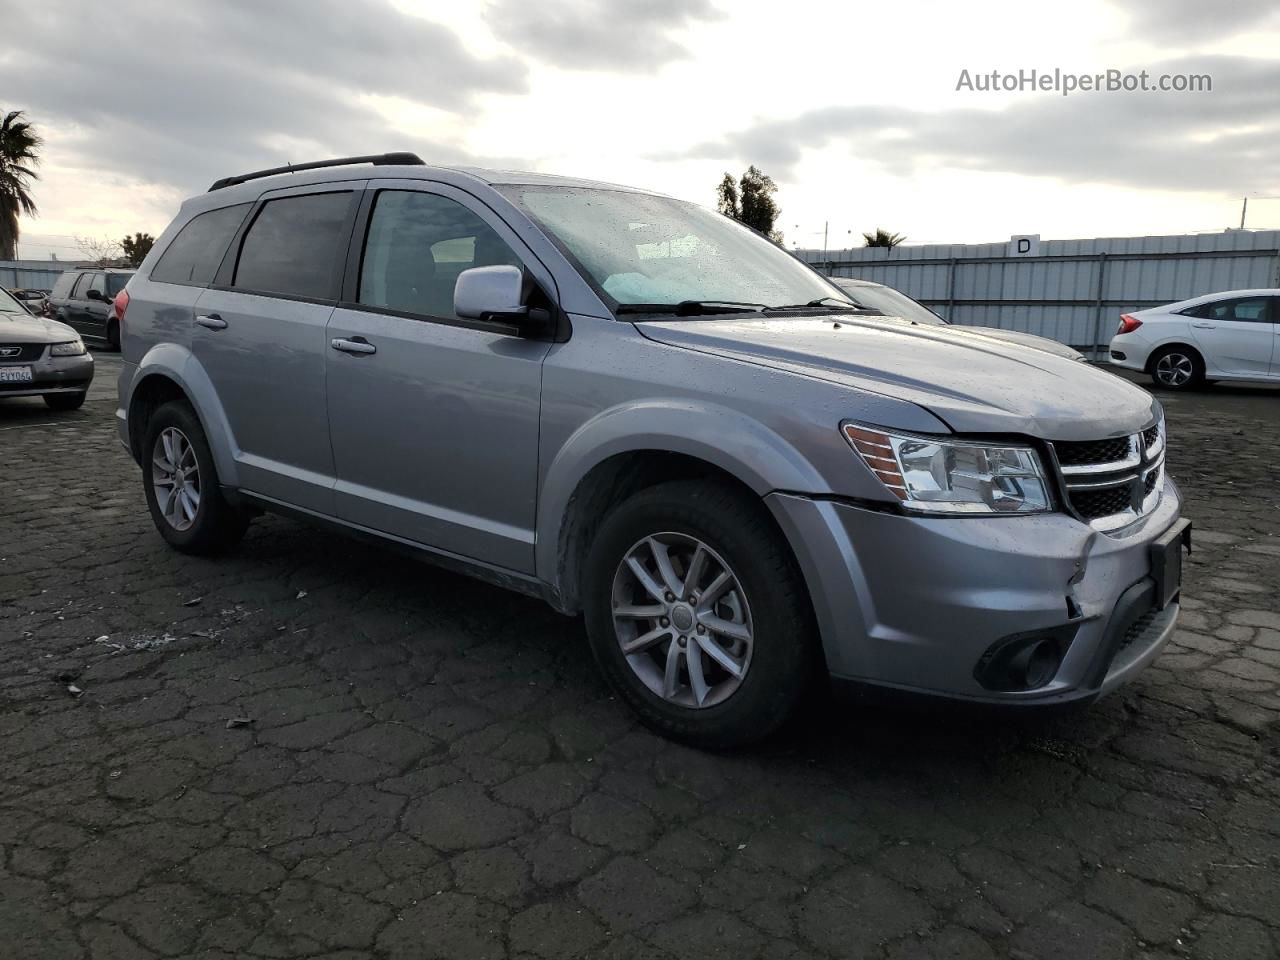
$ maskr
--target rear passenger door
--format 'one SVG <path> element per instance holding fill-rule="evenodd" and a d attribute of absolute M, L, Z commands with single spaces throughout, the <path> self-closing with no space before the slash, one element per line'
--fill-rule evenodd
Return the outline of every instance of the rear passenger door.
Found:
<path fill-rule="evenodd" d="M 224 260 L 216 280 L 196 301 L 191 350 L 213 385 L 225 416 L 241 488 L 272 500 L 323 515 L 332 515 L 333 462 L 326 415 L 325 372 L 327 357 L 326 325 L 337 299 L 361 182 L 344 182 L 336 185 L 303 187 L 266 193 L 239 231 Z"/>
<path fill-rule="evenodd" d="M 93 272 L 85 272 L 80 274 L 71 290 L 68 300 L 61 310 L 58 319 L 68 324 L 83 334 L 88 332 L 89 320 L 86 308 L 88 302 L 88 291 L 93 284 L 95 277 L 102 276 Z"/>
<path fill-rule="evenodd" d="M 463 190 L 408 181 L 375 184 L 368 192 L 356 230 L 357 238 L 348 269 L 347 300 L 335 311 L 329 324 L 328 407 L 337 481 L 335 501 L 338 516 L 350 522 L 510 570 L 532 573 L 542 363 L 551 345 L 547 340 L 527 338 L 510 326 L 459 319 L 452 308 L 456 275 L 473 266 L 507 264 L 524 267 L 530 284 L 549 305 L 555 295 L 552 277 L 500 218 Z"/>
<path fill-rule="evenodd" d="M 1210 380 L 1215 372 L 1242 377 L 1266 377 L 1270 371 L 1274 340 L 1273 326 L 1269 314 L 1270 298 L 1265 296 L 1248 296 L 1216 301 L 1200 305 L 1190 311 L 1191 334 L 1204 353 Z"/>

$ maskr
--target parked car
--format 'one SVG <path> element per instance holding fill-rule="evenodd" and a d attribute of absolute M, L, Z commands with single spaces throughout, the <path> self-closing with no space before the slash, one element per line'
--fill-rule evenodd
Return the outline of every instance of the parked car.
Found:
<path fill-rule="evenodd" d="M 976 701 L 1026 705 L 1092 700 L 1130 679 L 1157 655 L 1175 629 L 1187 521 L 1164 467 L 1165 429 L 1160 402 L 1127 381 L 1051 353 L 938 325 L 923 327 L 866 316 L 834 284 L 751 230 L 702 207 L 638 190 L 546 175 L 426 167 L 411 154 L 339 160 L 227 178 L 185 203 L 117 302 L 125 331 L 118 414 L 120 439 L 143 469 L 143 488 L 156 529 L 179 552 L 213 553 L 237 542 L 256 511 L 275 511 L 380 538 L 586 617 L 589 644 L 605 676 L 647 724 L 672 737 L 710 746 L 763 737 L 790 716 L 820 675 Z"/>
<path fill-rule="evenodd" d="M 94 360 L 86 351 L 81 338 L 68 326 L 49 319 L 32 315 L 24 305 L 0 287 L 0 397 L 41 396 L 49 407 L 55 410 L 71 410 L 82 406 L 93 377 Z"/>
<path fill-rule="evenodd" d="M 9 289 L 10 294 L 26 306 L 30 312 L 37 315 L 42 314 L 50 291 L 41 289 L 28 288 Z"/>
<path fill-rule="evenodd" d="M 899 317 L 913 323 L 929 326 L 949 325 L 949 322 L 919 302 L 892 287 L 861 279 L 833 277 L 829 278 L 858 304 L 892 317 Z M 1055 340 L 1019 331 L 998 328 L 954 325 L 951 332 L 990 338 L 1036 348 L 1076 361 L 1085 361 L 1087 357 L 1072 348 Z"/>
<path fill-rule="evenodd" d="M 1117 331 L 1110 344 L 1110 361 L 1118 366 L 1147 373 L 1157 385 L 1172 390 L 1190 390 L 1210 380 L 1280 381 L 1280 289 L 1256 289 L 1216 293 L 1122 315 Z"/>
<path fill-rule="evenodd" d="M 111 349 L 119 349 L 120 343 L 119 321 L 113 303 L 135 272 L 130 269 L 104 268 L 80 268 L 65 271 L 56 282 L 47 303 L 45 314 L 70 326 L 85 338 Z"/>

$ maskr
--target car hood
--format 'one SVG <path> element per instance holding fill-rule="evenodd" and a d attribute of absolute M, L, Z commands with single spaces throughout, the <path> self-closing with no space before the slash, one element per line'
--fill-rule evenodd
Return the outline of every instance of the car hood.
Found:
<path fill-rule="evenodd" d="M 75 340 L 79 335 L 69 326 L 54 320 L 35 316 L 0 312 L 0 343 L 46 343 Z"/>
<path fill-rule="evenodd" d="M 642 335 L 673 346 L 725 356 L 908 401 L 925 408 L 960 433 L 1016 433 L 1052 440 L 1096 439 L 1133 433 L 1148 426 L 1159 415 L 1160 405 L 1149 393 L 1109 372 L 1007 339 L 979 335 L 966 328 L 905 324 L 897 319 L 837 315 L 813 318 L 745 318 L 638 322 Z"/>
<path fill-rule="evenodd" d="M 1072 360 L 1079 360 L 1082 356 L 1080 352 L 1055 340 L 1019 331 L 987 327 L 952 326 L 954 331 L 1008 342 L 1030 347 Z"/>

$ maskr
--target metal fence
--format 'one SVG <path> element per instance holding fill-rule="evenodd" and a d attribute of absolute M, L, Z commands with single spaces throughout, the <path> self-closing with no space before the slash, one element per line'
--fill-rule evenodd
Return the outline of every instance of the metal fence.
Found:
<path fill-rule="evenodd" d="M 26 288 L 51 290 L 58 277 L 62 272 L 80 265 L 76 262 L 45 260 L 18 260 L 16 261 L 0 261 L 0 287 L 15 289 Z"/>
<path fill-rule="evenodd" d="M 1011 256 L 1008 243 L 853 249 L 838 251 L 800 250 L 797 255 L 827 274 L 868 280 L 891 286 L 916 298 L 953 323 L 1020 330 L 1051 338 L 1099 356 L 1115 331 L 1120 313 L 1226 290 L 1280 287 L 1280 231 L 1233 231 L 1215 234 L 1053 241 L 1041 242 L 1036 256 Z"/>

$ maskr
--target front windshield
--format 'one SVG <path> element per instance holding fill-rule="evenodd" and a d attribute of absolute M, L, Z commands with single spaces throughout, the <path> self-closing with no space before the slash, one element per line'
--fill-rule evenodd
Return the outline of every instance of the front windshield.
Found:
<path fill-rule="evenodd" d="M 106 278 L 107 284 L 106 294 L 108 299 L 113 300 L 118 293 L 127 285 L 133 274 L 131 273 L 123 274 L 108 274 Z"/>
<path fill-rule="evenodd" d="M 0 287 L 0 313 L 13 313 L 26 315 L 30 314 L 28 310 L 4 288 Z"/>
<path fill-rule="evenodd" d="M 729 218 L 689 203 L 642 193 L 593 188 L 515 185 L 503 191 L 539 224 L 576 261 L 589 280 L 618 307 L 641 305 L 670 306 L 690 302 L 743 304 L 748 308 L 794 306 L 824 299 L 833 304 L 846 303 L 836 288 L 771 242 Z"/>
<path fill-rule="evenodd" d="M 837 279 L 836 283 L 858 304 L 878 311 L 888 316 L 900 317 L 917 323 L 929 325 L 942 325 L 947 322 L 918 302 L 896 290 L 888 287 L 854 285 L 846 286 Z"/>

